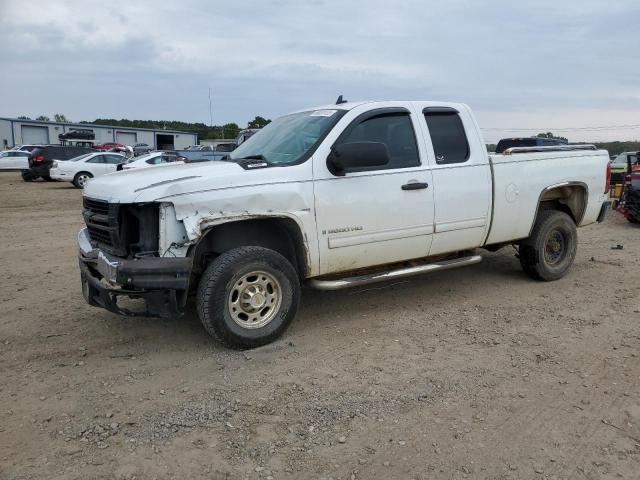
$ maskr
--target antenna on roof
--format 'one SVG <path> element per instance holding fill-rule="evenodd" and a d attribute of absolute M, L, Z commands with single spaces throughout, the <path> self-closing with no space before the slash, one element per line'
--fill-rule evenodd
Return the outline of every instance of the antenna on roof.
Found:
<path fill-rule="evenodd" d="M 348 101 L 343 99 L 343 95 L 340 95 L 337 100 L 336 103 L 336 105 L 342 104 L 344 103 L 348 103 L 346 102 Z"/>

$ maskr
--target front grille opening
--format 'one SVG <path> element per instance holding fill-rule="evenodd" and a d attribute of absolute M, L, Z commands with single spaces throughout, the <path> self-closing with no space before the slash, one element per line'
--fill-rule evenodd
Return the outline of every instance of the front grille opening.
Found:
<path fill-rule="evenodd" d="M 123 236 L 126 240 L 129 251 L 129 253 L 135 256 L 139 254 L 157 254 L 158 247 L 159 223 L 159 213 L 157 204 L 148 204 L 146 205 L 131 205 L 123 209 L 122 216 Z"/>
<path fill-rule="evenodd" d="M 113 243 L 109 232 L 96 228 L 92 226 L 88 226 L 87 229 L 89 233 L 90 238 L 95 241 L 106 245 L 113 246 Z"/>
<path fill-rule="evenodd" d="M 100 248 L 113 255 L 121 257 L 127 257 L 142 254 L 157 254 L 159 229 L 159 206 L 153 203 L 149 204 L 123 205 L 84 197 L 83 202 L 84 209 L 83 214 L 90 238 Z"/>
<path fill-rule="evenodd" d="M 101 200 L 96 200 L 85 197 L 83 199 L 83 206 L 85 210 L 89 210 L 93 213 L 104 215 L 108 215 L 109 211 L 109 203 L 105 201 Z"/>

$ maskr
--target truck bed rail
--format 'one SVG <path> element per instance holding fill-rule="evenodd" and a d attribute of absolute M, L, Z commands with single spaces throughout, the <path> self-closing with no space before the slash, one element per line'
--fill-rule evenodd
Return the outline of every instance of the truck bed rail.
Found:
<path fill-rule="evenodd" d="M 587 150 L 597 150 L 596 146 L 592 144 L 584 144 L 580 145 L 568 145 L 546 146 L 520 147 L 512 147 L 507 149 L 502 152 L 503 155 L 509 155 L 521 153 L 544 152 L 566 151 Z"/>

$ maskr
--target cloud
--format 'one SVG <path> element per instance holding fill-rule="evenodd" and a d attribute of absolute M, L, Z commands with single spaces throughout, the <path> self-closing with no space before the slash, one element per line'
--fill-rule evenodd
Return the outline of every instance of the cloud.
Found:
<path fill-rule="evenodd" d="M 640 90 L 632 67 L 640 63 L 640 34 L 636 28 L 626 28 L 629 19 L 640 18 L 640 3 L 629 0 L 608 3 L 592 0 L 517 2 L 508 1 L 480 2 L 471 1 L 431 2 L 420 0 L 378 1 L 258 1 L 230 2 L 187 0 L 169 5 L 151 1 L 42 1 L 1 0 L 0 58 L 3 74 L 0 78 L 0 111 L 5 115 L 64 113 L 75 120 L 100 117 L 157 118 L 208 122 L 208 87 L 214 90 L 214 122 L 234 121 L 243 124 L 257 114 L 270 117 L 308 106 L 331 102 L 341 93 L 350 99 L 437 99 L 463 101 L 475 108 L 484 119 L 517 119 L 519 127 L 554 125 L 561 119 L 593 122 L 632 116 L 640 113 Z M 640 131 L 610 132 L 611 137 L 637 135 Z"/>

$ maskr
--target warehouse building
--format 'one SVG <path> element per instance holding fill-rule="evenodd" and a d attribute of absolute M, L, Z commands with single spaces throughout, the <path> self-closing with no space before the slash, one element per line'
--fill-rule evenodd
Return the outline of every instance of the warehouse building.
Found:
<path fill-rule="evenodd" d="M 91 141 L 95 145 L 112 142 L 127 145 L 134 145 L 138 143 L 145 143 L 153 149 L 164 150 L 183 149 L 191 145 L 196 145 L 198 141 L 197 134 L 190 132 L 160 129 L 147 129 L 88 124 L 71 123 L 50 121 L 42 121 L 0 117 L 0 148 L 12 147 L 17 145 L 32 144 L 60 144 L 59 135 L 77 129 L 92 130 L 96 138 Z"/>

